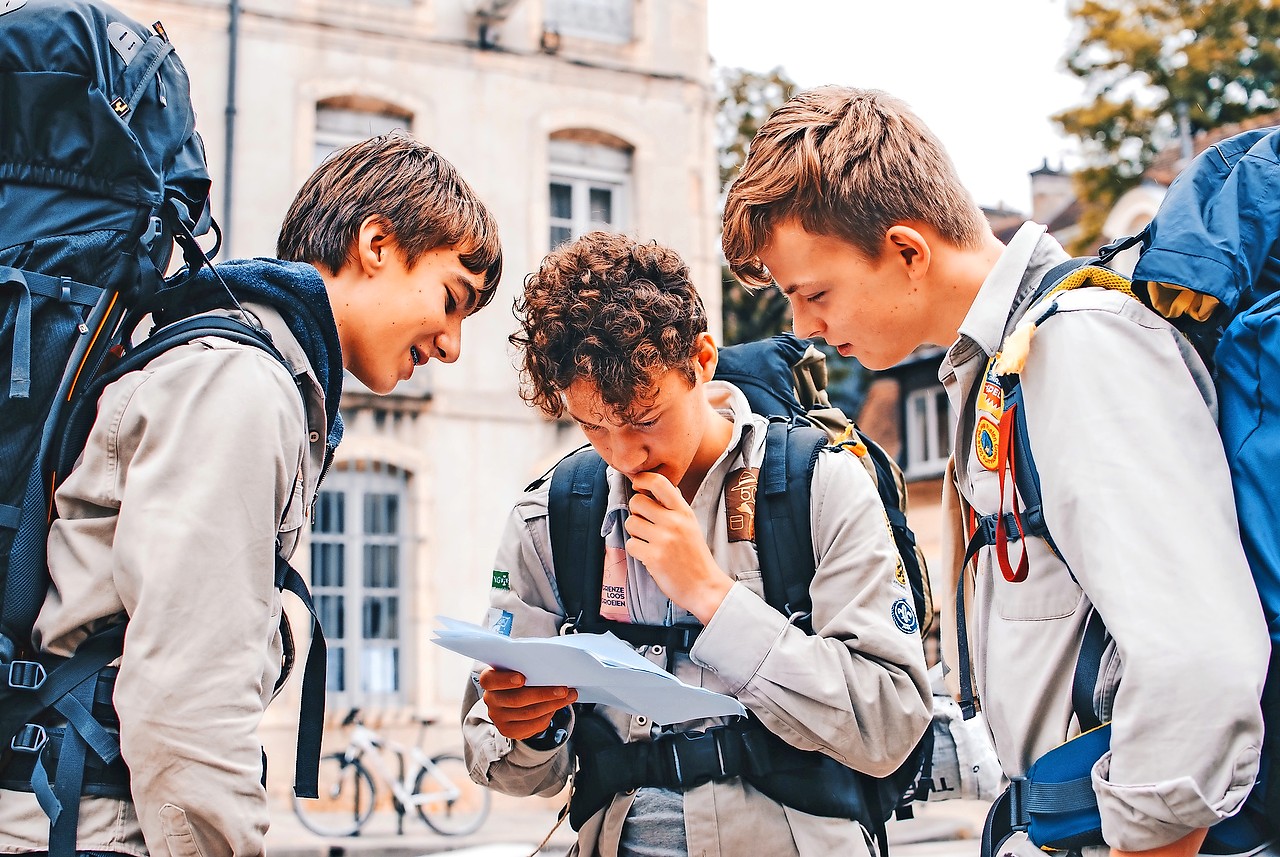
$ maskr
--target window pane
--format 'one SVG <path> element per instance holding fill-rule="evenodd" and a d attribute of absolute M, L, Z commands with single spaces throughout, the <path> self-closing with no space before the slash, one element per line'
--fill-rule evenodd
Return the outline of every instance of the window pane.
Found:
<path fill-rule="evenodd" d="M 361 654 L 362 691 L 369 694 L 389 694 L 399 691 L 399 647 L 366 647 Z"/>
<path fill-rule="evenodd" d="M 327 691 L 336 693 L 345 691 L 346 687 L 345 656 L 345 647 L 329 642 L 327 653 L 327 670 L 326 687 Z"/>
<path fill-rule="evenodd" d="M 320 594 L 315 596 L 316 611 L 327 642 L 340 641 L 346 637 L 345 630 L 345 619 L 344 615 L 345 597 L 339 594 Z"/>
<path fill-rule="evenodd" d="M 591 187 L 589 193 L 590 218 L 593 224 L 609 225 L 613 223 L 613 193 L 611 189 Z"/>
<path fill-rule="evenodd" d="M 572 232 L 569 227 L 557 226 L 550 227 L 549 247 L 553 249 L 572 238 Z"/>
<path fill-rule="evenodd" d="M 312 545 L 311 557 L 312 585 L 316 587 L 340 587 L 344 585 L 345 574 L 344 563 L 344 545 L 318 542 Z"/>
<path fill-rule="evenodd" d="M 552 218 L 563 219 L 572 219 L 572 189 L 570 185 L 553 182 L 550 186 L 550 214 Z"/>

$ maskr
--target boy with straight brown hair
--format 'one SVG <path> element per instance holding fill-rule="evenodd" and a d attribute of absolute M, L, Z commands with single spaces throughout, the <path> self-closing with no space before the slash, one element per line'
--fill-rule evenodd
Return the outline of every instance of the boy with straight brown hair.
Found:
<path fill-rule="evenodd" d="M 1015 570 L 990 546 L 978 549 L 975 565 L 963 561 L 973 520 L 1028 517 L 1015 491 L 1004 492 L 1007 460 L 1001 453 L 1002 366 L 995 363 L 1006 337 L 1026 314 L 1042 277 L 1069 257 L 1038 224 L 1026 223 L 1007 247 L 995 238 L 934 134 L 900 101 L 878 91 L 826 86 L 799 94 L 775 111 L 752 141 L 745 165 L 726 198 L 723 242 L 729 265 L 746 285 L 780 287 L 792 305 L 796 334 L 820 337 L 873 370 L 891 367 L 923 344 L 949 346 L 939 372 L 958 422 L 947 492 L 951 503 L 953 582 L 966 588 L 968 635 L 944 623 L 944 655 L 951 665 L 971 675 L 1006 775 L 1019 778 L 1038 757 L 1082 731 L 1072 704 L 1072 681 L 1090 615 L 1105 619 L 1105 647 L 1089 714 L 1113 727 L 1110 748 L 1091 770 L 1104 839 L 1114 855 L 1135 852 L 1174 857 L 1196 854 L 1208 827 L 1239 810 L 1256 776 L 1262 729 L 1259 701 L 1269 653 L 1267 629 L 1239 540 L 1227 465 L 1215 423 L 1212 376 L 1189 344 L 1167 321 L 1123 293 L 1083 287 L 1058 295 L 1054 317 L 1040 328 L 1020 370 L 1023 420 L 1039 471 L 1043 520 L 1054 541 L 1028 534 L 1012 547 Z"/>
<path fill-rule="evenodd" d="M 206 307 L 209 316 L 235 319 L 268 339 L 276 352 L 213 334 L 175 345 L 104 388 L 82 458 L 55 493 L 58 517 L 47 540 L 52 587 L 36 622 L 36 637 L 50 670 L 91 635 L 127 626 L 122 653 L 99 677 L 93 725 L 45 718 L 50 733 L 92 732 L 99 748 L 118 740 L 118 759 L 85 768 L 85 789 L 68 840 L 46 814 L 48 782 L 37 776 L 31 754 L 13 754 L 0 772 L 0 853 L 27 854 L 66 849 L 95 855 L 240 857 L 262 855 L 269 820 L 258 722 L 289 674 L 293 639 L 282 611 L 277 571 L 300 542 L 321 478 L 342 435 L 339 406 L 344 368 L 376 393 L 387 393 L 430 359 L 453 363 L 460 354 L 462 321 L 493 298 L 503 260 L 496 224 L 484 205 L 444 158 L 407 134 L 393 133 L 354 144 L 326 159 L 299 191 L 279 233 L 279 259 L 238 260 L 202 270 L 190 289 L 223 306 Z M 64 799 L 59 819 L 75 817 Z"/>

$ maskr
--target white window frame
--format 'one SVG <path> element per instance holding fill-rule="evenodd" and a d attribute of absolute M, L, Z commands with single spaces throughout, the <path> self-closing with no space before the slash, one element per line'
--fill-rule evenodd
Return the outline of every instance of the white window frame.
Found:
<path fill-rule="evenodd" d="M 330 655 L 325 685 L 329 701 L 336 705 L 398 706 L 407 700 L 408 652 L 407 624 L 409 600 L 408 578 L 413 563 L 409 479 L 404 471 L 381 463 L 365 463 L 363 467 L 339 466 L 329 474 L 318 501 L 311 539 L 311 589 L 324 629 Z M 367 533 L 368 497 L 396 497 L 396 525 L 394 533 Z M 394 585 L 368 585 L 368 560 L 375 555 L 385 557 L 389 554 L 394 558 Z M 331 509 L 340 496 L 344 522 L 340 532 L 330 528 L 322 532 L 317 529 Z M 381 608 L 380 622 L 390 624 L 393 635 L 369 637 L 369 611 Z M 321 579 L 321 565 L 336 554 L 341 556 L 342 580 Z M 377 547 L 395 547 L 395 551 L 372 553 Z M 334 622 L 338 611 L 341 615 L 341 626 Z"/>
<path fill-rule="evenodd" d="M 621 233 L 629 228 L 630 191 L 632 158 L 630 153 L 593 143 L 564 142 L 551 140 L 547 189 L 548 243 L 551 244 L 550 229 L 565 228 L 570 230 L 569 241 L 595 229 Z M 591 220 L 590 193 L 593 189 L 608 190 L 612 195 L 610 222 Z M 571 188 L 570 218 L 561 218 L 551 215 L 551 188 L 553 184 L 567 185 Z"/>
<path fill-rule="evenodd" d="M 544 27 L 565 36 L 583 38 L 616 44 L 625 44 L 634 40 L 636 25 L 636 0 L 544 0 Z M 620 28 L 615 25 L 606 24 L 601 17 L 601 13 L 607 15 L 611 13 L 626 17 L 626 25 Z"/>
<path fill-rule="evenodd" d="M 332 106 L 322 103 L 316 103 L 312 155 L 312 168 L 317 167 L 333 152 L 348 145 L 398 129 L 411 131 L 412 117 L 407 111 L 403 113 L 372 110 L 362 110 Z M 337 119 L 327 123 L 325 119 Z"/>
<path fill-rule="evenodd" d="M 930 385 L 909 391 L 904 402 L 904 446 L 906 462 L 904 475 L 910 478 L 918 478 L 936 476 L 943 473 L 952 450 L 956 421 L 944 388 L 939 385 Z M 940 432 L 940 420 L 946 419 L 945 434 Z"/>

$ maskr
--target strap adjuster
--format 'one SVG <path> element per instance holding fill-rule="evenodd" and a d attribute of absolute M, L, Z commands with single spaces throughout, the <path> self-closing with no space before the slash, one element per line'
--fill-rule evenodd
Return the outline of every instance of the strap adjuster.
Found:
<path fill-rule="evenodd" d="M 1027 800 L 1029 792 L 1029 784 L 1026 777 L 1010 777 L 1009 796 L 1009 820 L 1011 830 L 1023 832 L 1028 830 L 1030 823 L 1030 818 L 1027 808 Z"/>
<path fill-rule="evenodd" d="M 11 740 L 11 747 L 14 751 L 33 754 L 39 753 L 48 742 L 48 736 L 44 727 L 38 724 L 27 723 L 23 725 Z"/>
<path fill-rule="evenodd" d="M 47 673 L 43 665 L 35 661 L 15 660 L 9 666 L 8 686 L 17 690 L 35 691 L 41 687 L 47 678 Z"/>

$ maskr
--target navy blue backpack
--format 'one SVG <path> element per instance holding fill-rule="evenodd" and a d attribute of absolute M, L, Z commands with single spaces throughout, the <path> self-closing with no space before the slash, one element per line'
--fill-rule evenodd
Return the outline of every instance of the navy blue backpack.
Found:
<path fill-rule="evenodd" d="M 0 4 L 0 788 L 34 792 L 51 821 L 50 853 L 73 854 L 81 795 L 129 796 L 128 772 L 120 758 L 111 699 L 114 670 L 109 665 L 123 651 L 123 623 L 91 636 L 70 659 L 49 659 L 34 648 L 31 631 L 49 586 L 45 548 L 55 489 L 79 456 L 96 414 L 97 398 L 107 384 L 172 346 L 211 334 L 253 345 L 279 357 L 265 332 L 226 317 L 188 317 L 235 297 L 197 295 L 188 278 L 209 260 L 195 238 L 216 229 L 209 211 L 210 181 L 190 99 L 188 75 L 160 22 L 146 27 L 98 0 L 9 0 Z M 313 624 L 314 640 L 304 686 L 296 790 L 314 797 L 323 705 L 323 638 Z M 281 560 L 275 582 L 309 600 L 301 578 Z M 172 322 L 135 345 L 132 333 L 146 315 Z M 186 266 L 166 279 L 176 241 Z"/>
<path fill-rule="evenodd" d="M 1219 428 L 1231 470 L 1242 540 L 1271 634 L 1272 656 L 1262 703 L 1265 733 L 1259 778 L 1242 812 L 1210 829 L 1204 852 L 1227 854 L 1243 852 L 1280 833 L 1280 492 L 1274 483 L 1280 472 L 1280 192 L 1280 128 L 1265 128 L 1237 134 L 1204 151 L 1176 177 L 1152 222 L 1140 234 L 1108 244 L 1097 258 L 1073 259 L 1048 272 L 1036 289 L 1027 318 L 1035 325 L 1046 322 L 1057 309 L 1050 296 L 1067 289 L 1093 285 L 1125 292 L 1171 321 L 1195 346 L 1215 376 L 1219 408 Z M 1109 746 L 1109 725 L 1098 722 L 1091 697 L 1105 645 L 1105 628 L 1096 613 L 1090 618 L 1076 669 L 1072 705 L 1084 734 L 1046 754 L 994 804 L 987 820 L 982 853 L 989 856 L 1012 831 L 1026 831 L 1037 846 L 1065 850 L 1103 843 L 1089 769 Z M 979 519 L 964 564 L 983 546 L 994 545 L 1001 557 L 1006 543 L 1033 536 L 1053 542 L 1040 510 L 1041 489 L 1024 421 L 1013 416 L 1010 468 L 1024 509 L 1012 521 Z M 962 707 L 969 717 L 974 708 L 961 586 L 957 594 Z M 1141 245 L 1132 278 L 1123 276 L 1108 266 L 1118 252 Z M 1002 376 L 1007 411 L 1024 408 L 1017 374 Z"/>

